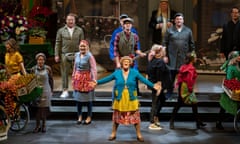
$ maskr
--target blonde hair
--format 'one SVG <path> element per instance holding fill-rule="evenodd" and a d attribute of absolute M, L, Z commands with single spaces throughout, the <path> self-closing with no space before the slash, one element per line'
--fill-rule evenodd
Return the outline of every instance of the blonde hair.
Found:
<path fill-rule="evenodd" d="M 168 19 L 170 19 L 170 7 L 169 2 L 165 1 L 162 1 L 160 0 L 158 7 L 157 16 L 155 17 L 160 17 L 162 15 L 162 11 L 160 6 L 161 2 L 167 2 L 168 4 L 167 18 Z"/>
<path fill-rule="evenodd" d="M 162 56 L 166 56 L 166 47 L 163 46 L 158 44 L 154 44 L 151 49 L 151 51 L 155 51 L 160 50 L 162 54 Z"/>

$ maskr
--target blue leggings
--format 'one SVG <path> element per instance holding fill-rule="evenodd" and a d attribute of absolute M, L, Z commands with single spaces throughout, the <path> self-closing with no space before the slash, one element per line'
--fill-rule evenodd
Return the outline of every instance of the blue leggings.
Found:
<path fill-rule="evenodd" d="M 83 105 L 87 105 L 88 113 L 87 111 L 87 116 L 92 117 L 92 107 L 93 103 L 91 101 L 89 102 L 77 102 L 77 108 L 78 116 L 81 116 L 82 114 L 82 107 Z"/>

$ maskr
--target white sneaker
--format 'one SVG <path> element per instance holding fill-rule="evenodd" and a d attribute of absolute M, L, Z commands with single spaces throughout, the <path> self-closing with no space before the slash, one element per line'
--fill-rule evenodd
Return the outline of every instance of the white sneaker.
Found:
<path fill-rule="evenodd" d="M 159 126 L 153 123 L 154 124 L 150 124 L 148 128 L 152 130 L 159 130 L 163 129 Z"/>
<path fill-rule="evenodd" d="M 61 98 L 65 98 L 69 96 L 69 95 L 68 91 L 63 91 L 61 95 L 60 96 Z"/>
<path fill-rule="evenodd" d="M 155 122 L 155 126 L 156 125 L 160 127 L 160 122 Z"/>

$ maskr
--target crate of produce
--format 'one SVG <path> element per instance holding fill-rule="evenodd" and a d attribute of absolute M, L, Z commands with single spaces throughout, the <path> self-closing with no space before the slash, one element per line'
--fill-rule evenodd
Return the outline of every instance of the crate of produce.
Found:
<path fill-rule="evenodd" d="M 17 90 L 17 96 L 20 96 L 28 94 L 28 92 L 27 87 L 23 87 L 18 89 Z"/>
<path fill-rule="evenodd" d="M 240 81 L 236 80 L 237 79 L 232 79 L 228 80 L 224 79 L 222 85 L 222 87 L 224 91 L 229 97 L 231 99 L 235 101 L 240 101 Z"/>
<path fill-rule="evenodd" d="M 31 92 L 25 95 L 20 96 L 16 97 L 18 98 L 18 102 L 23 103 L 30 102 L 36 99 L 40 96 L 41 96 L 43 89 L 40 87 L 35 87 Z"/>
<path fill-rule="evenodd" d="M 28 94 L 32 92 L 35 87 L 37 87 L 37 81 L 36 76 L 32 74 L 27 74 L 29 75 L 19 77 L 17 81 L 16 80 L 16 85 L 20 85 L 21 87 L 20 86 L 17 90 L 17 96 L 20 96 Z"/>
<path fill-rule="evenodd" d="M 35 76 L 33 80 L 32 78 L 32 81 L 27 85 L 27 89 L 28 93 L 31 93 L 36 86 L 37 88 L 37 80 Z"/>

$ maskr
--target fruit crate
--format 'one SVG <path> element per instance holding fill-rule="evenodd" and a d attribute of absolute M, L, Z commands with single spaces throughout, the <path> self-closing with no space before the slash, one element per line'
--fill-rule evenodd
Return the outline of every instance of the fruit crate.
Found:
<path fill-rule="evenodd" d="M 224 91 L 229 97 L 231 99 L 235 101 L 240 101 L 240 93 L 238 93 L 235 91 L 230 90 L 230 89 L 225 86 L 224 85 L 223 83 L 222 86 L 222 87 Z"/>
<path fill-rule="evenodd" d="M 21 96 L 29 94 L 33 91 L 33 89 L 37 87 L 37 81 L 36 76 L 35 78 L 30 81 L 32 82 L 30 82 L 25 86 L 17 90 L 17 96 Z"/>

